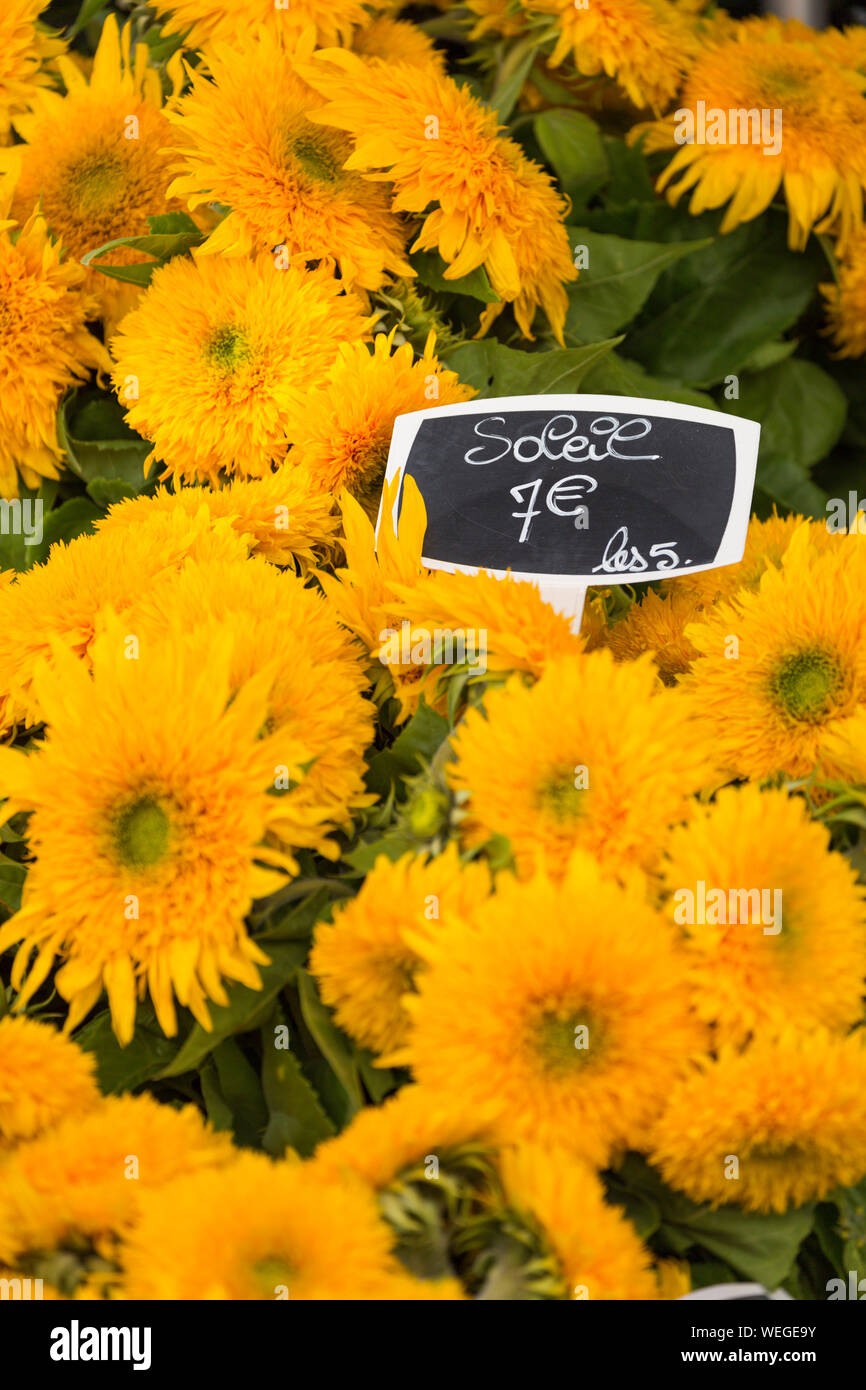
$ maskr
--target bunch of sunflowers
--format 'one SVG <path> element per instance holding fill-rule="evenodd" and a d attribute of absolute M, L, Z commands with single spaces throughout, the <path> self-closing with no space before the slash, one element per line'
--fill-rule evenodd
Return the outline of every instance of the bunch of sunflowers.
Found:
<path fill-rule="evenodd" d="M 866 857 L 866 523 L 857 501 L 858 452 L 866 441 L 861 355 L 866 351 L 866 32 L 733 17 L 705 0 L 493 0 L 407 5 L 391 0 L 6 1 L 0 16 L 0 840 L 0 1273 L 62 1299 L 672 1299 L 707 1285 L 750 1279 L 810 1299 L 866 1267 Z M 526 582 L 424 569 L 425 504 L 408 481 L 397 531 L 387 488 L 377 546 L 374 533 L 395 417 L 486 396 L 566 391 L 619 394 L 708 406 L 762 422 L 755 510 L 742 565 L 592 593 L 579 633 Z M 780 150 L 727 141 L 680 144 L 677 129 L 700 106 L 782 114 Z M 432 657 L 420 637 L 440 629 L 482 637 L 484 662 Z"/>

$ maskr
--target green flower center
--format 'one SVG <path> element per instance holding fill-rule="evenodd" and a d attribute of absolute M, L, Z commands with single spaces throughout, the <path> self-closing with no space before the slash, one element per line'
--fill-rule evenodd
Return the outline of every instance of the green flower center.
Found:
<path fill-rule="evenodd" d="M 541 788 L 538 799 L 543 809 L 549 812 L 558 822 L 570 822 L 582 815 L 585 809 L 587 788 L 581 785 L 576 771 L 572 769 L 554 774 Z"/>
<path fill-rule="evenodd" d="M 535 1053 L 547 1071 L 558 1073 L 566 1072 L 585 1065 L 598 1057 L 603 1040 L 603 1030 L 598 1019 L 586 1009 L 572 1010 L 550 1010 L 545 1011 L 537 1020 L 532 1030 L 532 1040 Z"/>
<path fill-rule="evenodd" d="M 161 805 L 151 798 L 142 798 L 121 812 L 114 828 L 114 842 L 118 856 L 122 863 L 131 868 L 147 868 L 159 862 L 164 856 L 168 848 L 171 836 L 171 825 L 168 815 Z"/>
<path fill-rule="evenodd" d="M 256 1282 L 264 1295 L 275 1298 L 279 1288 L 284 1287 L 290 1290 L 292 1278 L 295 1272 L 289 1261 L 283 1256 L 270 1254 L 264 1257 L 255 1263 L 253 1267 L 253 1274 Z"/>
<path fill-rule="evenodd" d="M 103 212 L 114 207 L 125 190 L 126 174 L 124 162 L 115 155 L 107 153 L 89 155 L 67 170 L 66 179 L 70 202 L 79 216 L 85 216 Z"/>
<path fill-rule="evenodd" d="M 339 161 L 324 143 L 308 137 L 303 137 L 293 141 L 290 148 L 294 161 L 299 164 L 306 175 L 315 181 L 333 185 L 338 182 L 341 171 Z"/>
<path fill-rule="evenodd" d="M 817 649 L 798 652 L 786 658 L 776 667 L 771 679 L 771 690 L 777 702 L 790 719 L 800 722 L 818 723 L 826 716 L 843 683 L 842 671 L 836 658 L 829 653 Z"/>
<path fill-rule="evenodd" d="M 205 346 L 204 355 L 207 362 L 225 374 L 233 374 L 239 366 L 251 360 L 252 351 L 245 333 L 242 328 L 236 325 L 230 325 L 215 330 Z"/>

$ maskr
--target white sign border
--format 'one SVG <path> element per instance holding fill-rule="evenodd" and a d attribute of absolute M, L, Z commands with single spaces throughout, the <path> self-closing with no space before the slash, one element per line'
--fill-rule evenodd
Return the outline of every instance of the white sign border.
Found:
<path fill-rule="evenodd" d="M 722 411 L 673 402 L 623 396 L 566 394 L 499 397 L 430 408 L 396 416 L 385 476 L 386 485 L 400 478 L 392 516 L 396 530 L 403 474 L 418 431 L 425 420 L 456 416 L 545 409 L 554 412 L 595 412 L 606 414 L 646 415 L 732 429 L 735 443 L 735 485 L 729 518 L 717 555 L 711 564 L 615 574 L 586 575 L 491 569 L 432 559 L 422 555 L 421 563 L 425 568 L 470 574 L 488 573 L 499 579 L 506 578 L 543 585 L 546 591 L 573 590 L 575 586 L 602 587 L 676 577 L 739 563 L 743 558 L 751 513 L 761 427 L 758 422 Z M 384 493 L 376 525 L 376 540 L 382 523 Z"/>

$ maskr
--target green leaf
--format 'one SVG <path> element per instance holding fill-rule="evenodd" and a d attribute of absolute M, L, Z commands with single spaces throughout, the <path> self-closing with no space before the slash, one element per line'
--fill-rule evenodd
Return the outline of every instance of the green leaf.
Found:
<path fill-rule="evenodd" d="M 716 404 L 711 395 L 684 386 L 678 382 L 651 376 L 638 364 L 612 352 L 587 374 L 582 383 L 582 391 L 590 393 L 622 395 L 677 402 L 716 410 Z"/>
<path fill-rule="evenodd" d="M 100 508 L 105 509 L 122 501 L 130 499 L 137 495 L 135 489 L 125 482 L 119 479 L 108 479 L 100 477 L 91 480 L 87 486 L 87 493 Z"/>
<path fill-rule="evenodd" d="M 143 236 L 116 238 L 86 253 L 81 259 L 81 263 L 112 278 L 142 286 L 149 284 L 155 270 L 177 256 L 185 254 L 204 241 L 205 235 L 185 213 L 172 213 L 149 219 L 150 232 Z M 152 264 L 113 265 L 101 263 L 101 258 L 113 250 L 122 248 L 152 257 Z"/>
<path fill-rule="evenodd" d="M 349 1099 L 353 1114 L 361 1109 L 365 1102 L 357 1064 L 349 1041 L 333 1022 L 330 1012 L 322 1002 L 312 977 L 304 970 L 298 970 L 297 975 L 297 985 L 300 1005 L 304 1021 L 324 1057 L 339 1080 Z"/>
<path fill-rule="evenodd" d="M 527 352 L 509 348 L 492 339 L 461 343 L 448 354 L 448 365 L 460 375 L 462 381 L 474 386 L 486 397 L 576 392 L 586 375 L 623 339 L 614 338 L 578 347 L 537 352 Z"/>
<path fill-rule="evenodd" d="M 258 1016 L 271 1005 L 274 999 L 294 975 L 306 956 L 307 947 L 305 942 L 293 942 L 285 944 L 268 944 L 266 950 L 272 962 L 267 966 L 258 967 L 263 984 L 260 992 L 241 985 L 232 986 L 229 991 L 229 1002 L 227 1006 L 210 1005 L 213 1029 L 208 1032 L 200 1024 L 196 1024 L 169 1065 L 160 1072 L 160 1078 L 174 1077 L 198 1068 L 223 1039 L 258 1026 Z"/>
<path fill-rule="evenodd" d="M 69 41 L 76 37 L 87 24 L 98 15 L 105 6 L 105 0 L 83 0 L 77 17 L 66 36 Z"/>
<path fill-rule="evenodd" d="M 23 886 L 27 876 L 27 867 L 0 853 L 0 902 L 11 914 L 20 910 Z"/>
<path fill-rule="evenodd" d="M 214 1049 L 211 1059 L 215 1065 L 221 1093 L 232 1115 L 232 1130 L 237 1143 L 244 1148 L 259 1148 L 268 1123 L 268 1110 L 257 1073 L 234 1038 L 226 1038 Z"/>
<path fill-rule="evenodd" d="M 417 841 L 406 832 L 395 830 L 384 836 L 368 841 L 361 841 L 353 849 L 343 854 L 343 861 L 360 875 L 366 876 L 373 868 L 377 859 L 383 855 L 394 863 L 409 851 L 417 851 Z"/>
<path fill-rule="evenodd" d="M 585 204 L 609 178 L 609 167 L 604 143 L 598 126 L 589 116 L 574 110 L 554 109 L 543 112 L 534 119 L 535 136 L 546 159 L 556 174 L 563 191 L 576 207 Z"/>
<path fill-rule="evenodd" d="M 611 177 L 605 191 L 605 202 L 611 206 L 622 204 L 643 202 L 655 206 L 658 201 L 645 156 L 640 146 L 628 146 L 623 139 L 605 135 L 604 140 L 605 154 Z"/>
<path fill-rule="evenodd" d="M 746 1213 L 732 1204 L 713 1209 L 695 1204 L 683 1194 L 668 1188 L 657 1172 L 638 1155 L 629 1153 L 617 1173 L 617 1180 L 628 1189 L 650 1198 L 658 1206 L 662 1221 L 657 1235 L 676 1252 L 683 1254 L 695 1244 L 723 1260 L 747 1279 L 761 1283 L 771 1291 L 779 1287 L 793 1266 L 800 1246 L 811 1230 L 815 1215 L 814 1203 L 779 1214 Z"/>
<path fill-rule="evenodd" d="M 68 467 L 88 485 L 97 481 L 122 483 L 130 490 L 126 495 L 136 495 L 146 487 L 144 464 L 153 446 L 129 428 L 124 419 L 122 407 L 115 398 L 101 393 L 92 393 L 80 403 L 74 392 L 62 402 L 58 415 L 58 439 L 66 451 Z"/>
<path fill-rule="evenodd" d="M 176 1049 L 177 1042 L 164 1036 L 150 1002 L 138 1005 L 133 1037 L 125 1047 L 121 1047 L 112 1029 L 110 1012 L 103 1009 L 73 1034 L 76 1043 L 84 1050 L 94 1055 L 100 1089 L 107 1094 L 120 1094 L 134 1089 L 156 1076 L 165 1065 Z"/>
<path fill-rule="evenodd" d="M 716 1210 L 700 1209 L 678 1221 L 668 1218 L 669 1223 L 684 1236 L 720 1258 L 747 1278 L 760 1283 L 772 1291 L 782 1283 L 793 1265 L 800 1245 L 809 1233 L 814 1219 L 814 1206 L 809 1205 L 780 1214 L 746 1213 L 735 1207 L 729 1206 Z"/>
<path fill-rule="evenodd" d="M 613 1180 L 610 1185 L 609 1198 L 610 1202 L 624 1209 L 624 1214 L 634 1227 L 641 1240 L 647 1240 L 658 1228 L 661 1222 L 661 1214 L 658 1206 L 647 1194 L 633 1191 Z"/>
<path fill-rule="evenodd" d="M 756 484 L 772 498 L 787 507 L 816 516 L 825 515 L 825 496 L 810 480 L 809 469 L 830 452 L 844 429 L 847 410 L 846 396 L 831 376 L 813 363 L 791 358 L 741 380 L 739 399 L 723 402 L 723 408 L 732 413 L 759 421 L 762 427 Z"/>
<path fill-rule="evenodd" d="M 637 241 L 591 231 L 585 227 L 568 227 L 573 249 L 586 247 L 588 265 L 580 271 L 579 279 L 568 289 L 569 305 L 565 327 L 566 343 L 590 342 L 605 338 L 632 321 L 642 308 L 663 272 L 675 262 L 713 244 L 711 239 L 664 243 Z"/>
<path fill-rule="evenodd" d="M 199 1078 L 208 1120 L 214 1129 L 220 1132 L 229 1131 L 233 1128 L 232 1112 L 221 1093 L 216 1067 L 212 1059 L 208 1058 L 200 1071 Z"/>
<path fill-rule="evenodd" d="M 498 72 L 493 90 L 488 99 L 487 103 L 497 114 L 501 123 L 506 123 L 516 103 L 535 60 L 537 49 L 537 39 L 533 34 L 526 39 L 517 43 L 511 50 Z"/>
<path fill-rule="evenodd" d="M 264 1149 L 274 1157 L 281 1157 L 289 1146 L 303 1157 L 309 1157 L 320 1142 L 335 1133 L 335 1127 L 325 1112 L 312 1086 L 304 1075 L 298 1060 L 291 1050 L 276 1047 L 273 1025 L 262 1028 L 262 1086 L 270 1116 L 263 1143 Z M 280 1015 L 275 1013 L 274 1020 L 279 1021 Z"/>
<path fill-rule="evenodd" d="M 666 271 L 627 341 L 627 354 L 638 359 L 649 371 L 699 385 L 711 385 L 740 370 L 760 345 L 788 330 L 805 310 L 826 270 L 820 248 L 812 242 L 805 253 L 791 253 L 786 244 L 785 219 L 767 215 L 724 236 L 717 236 L 711 244 Z"/>
<path fill-rule="evenodd" d="M 417 710 L 390 747 L 374 755 L 365 776 L 366 785 L 370 791 L 384 797 L 389 793 L 392 783 L 418 772 L 430 762 L 450 731 L 448 720 L 430 708 L 422 697 Z"/>
<path fill-rule="evenodd" d="M 498 296 L 492 288 L 482 265 L 468 275 L 457 279 L 445 279 L 445 272 L 448 268 L 445 262 L 437 252 L 416 252 L 412 258 L 412 263 L 422 284 L 434 290 L 468 296 L 486 303 L 494 303 L 499 302 Z"/>
<path fill-rule="evenodd" d="M 301 902 L 294 904 L 282 913 L 277 913 L 264 929 L 256 935 L 256 940 L 266 952 L 270 949 L 268 943 L 272 941 L 309 941 L 312 928 L 332 901 L 332 893 L 324 886 L 317 889 Z"/>

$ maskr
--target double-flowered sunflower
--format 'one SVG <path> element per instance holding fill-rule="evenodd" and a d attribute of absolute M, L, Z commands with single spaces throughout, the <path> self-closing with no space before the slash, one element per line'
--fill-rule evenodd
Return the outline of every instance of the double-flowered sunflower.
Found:
<path fill-rule="evenodd" d="M 51 83 L 50 63 L 64 50 L 64 44 L 39 26 L 37 22 L 46 5 L 44 0 L 5 0 L 0 20 L 0 144 L 10 143 L 12 123 L 17 115 L 27 110 L 39 96 L 40 90 Z"/>
<path fill-rule="evenodd" d="M 282 567 L 292 568 L 304 573 L 330 555 L 335 546 L 339 524 L 333 497 L 314 482 L 306 469 L 286 463 L 260 479 L 238 479 L 219 489 L 200 485 L 180 486 L 174 491 L 162 486 L 152 495 L 127 499 L 111 507 L 105 517 L 95 524 L 99 535 L 124 530 L 130 543 L 134 542 L 133 532 L 142 527 L 151 528 L 160 514 L 188 517 L 191 525 L 201 516 L 210 517 L 214 524 L 224 518 L 249 547 L 250 553 Z"/>
<path fill-rule="evenodd" d="M 484 862 L 463 865 L 453 844 L 442 855 L 426 861 L 411 852 L 394 863 L 381 855 L 354 899 L 336 910 L 333 923 L 320 923 L 317 929 L 310 967 L 319 980 L 323 1000 L 334 1009 L 339 1024 L 361 1045 L 381 1054 L 404 1043 L 410 1026 L 403 997 L 415 988 L 415 976 L 423 967 L 422 958 L 406 938 L 406 932 L 436 933 L 451 921 L 471 919 L 476 907 L 488 897 L 491 886 L 490 874 Z"/>
<path fill-rule="evenodd" d="M 246 1153 L 228 1168 L 180 1180 L 140 1204 L 143 1212 L 122 1253 L 122 1295 L 132 1299 L 274 1301 L 320 1301 L 461 1299 L 462 1293 L 456 1281 L 413 1280 L 391 1253 L 393 1236 L 379 1214 L 374 1193 L 356 1177 L 325 1172 L 313 1164 L 273 1163 L 261 1155 Z"/>
<path fill-rule="evenodd" d="M 618 1300 L 652 1300 L 660 1296 L 649 1255 L 628 1219 L 606 1200 L 600 1180 L 590 1166 L 563 1146 L 548 1148 L 528 1142 L 505 1151 L 501 1163 L 505 1199 L 518 1214 L 535 1227 L 559 1266 L 568 1299 L 597 1301 Z"/>
<path fill-rule="evenodd" d="M 545 311 L 554 334 L 561 342 L 568 303 L 566 284 L 577 278 L 564 218 L 567 206 L 547 172 L 527 158 L 518 143 L 501 134 L 495 114 L 463 87 L 434 69 L 365 59 L 335 48 L 318 53 L 302 66 L 303 75 L 328 103 L 310 116 L 321 127 L 348 131 L 355 145 L 345 168 L 365 172 L 372 181 L 392 183 L 394 211 L 425 217 L 413 249 L 438 250 L 447 264 L 445 280 L 458 279 L 483 266 L 501 303 L 488 306 L 483 321 L 489 323 L 511 302 L 520 330 L 529 338 L 538 307 Z"/>
<path fill-rule="evenodd" d="M 526 885 L 500 874 L 495 895 L 475 908 L 471 922 L 458 922 L 437 933 L 413 932 L 406 934 L 427 967 L 415 976 L 417 992 L 404 1000 L 413 1021 L 407 1045 L 388 1060 L 410 1065 L 420 1086 L 436 1092 L 442 1103 L 496 1103 L 500 1136 L 562 1145 L 600 1165 L 618 1148 L 641 1145 L 647 1125 L 659 1115 L 671 1085 L 704 1042 L 704 1032 L 691 1011 L 685 958 L 665 920 L 648 905 L 639 885 L 624 889 L 602 875 L 587 855 L 574 855 L 561 885 L 539 873 Z"/>
<path fill-rule="evenodd" d="M 293 861 L 264 843 L 281 801 L 272 794 L 276 768 L 288 768 L 289 777 L 299 781 L 307 753 L 286 730 L 267 731 L 274 666 L 239 684 L 231 680 L 233 633 L 209 633 L 199 646 L 177 629 L 158 644 L 143 642 L 118 618 L 91 647 L 92 672 L 67 648 L 57 648 L 53 670 L 43 665 L 34 678 L 40 707 L 50 727 L 45 739 L 31 755 L 5 748 L 0 759 L 0 788 L 10 799 L 6 812 L 29 811 L 29 844 L 35 860 L 28 873 L 20 910 L 0 928 L 0 951 L 18 944 L 10 978 L 23 1007 L 59 959 L 55 989 L 70 1006 L 66 1027 L 75 1028 L 106 991 L 117 1038 L 125 1045 L 133 1037 L 137 1002 L 148 991 L 164 1032 L 176 1032 L 175 996 L 207 1028 L 211 1027 L 207 999 L 228 1003 L 224 979 L 260 988 L 258 966 L 270 960 L 247 934 L 244 919 L 254 900 L 282 886 Z"/>
<path fill-rule="evenodd" d="M 311 381 L 323 375 L 333 363 L 341 343 L 361 340 L 370 330 L 359 300 L 344 289 L 325 264 L 309 271 L 263 253 L 256 258 L 232 257 L 177 258 L 156 272 L 140 306 L 127 316 L 111 347 L 115 358 L 114 384 L 130 425 L 154 445 L 148 461 L 164 464 L 162 477 L 217 484 L 220 474 L 262 478 L 285 459 L 289 445 L 287 422 L 300 408 Z"/>
<path fill-rule="evenodd" d="M 866 78 L 829 60 L 818 45 L 789 40 L 784 29 L 770 20 L 741 24 L 733 36 L 704 46 L 688 72 L 676 113 L 655 123 L 636 127 L 633 138 L 643 135 L 645 152 L 680 147 L 657 184 L 674 203 L 691 189 L 689 211 L 695 214 L 727 205 L 721 228 L 724 233 L 761 215 L 781 191 L 788 205 L 790 247 L 802 251 L 813 229 L 831 231 L 845 243 L 861 225 L 866 174 Z M 730 128 L 731 113 L 771 113 L 774 125 L 746 135 Z M 687 128 L 679 124 L 684 111 L 695 121 L 694 139 L 683 143 L 677 137 Z M 726 127 L 708 126 L 705 141 L 699 128 L 701 109 L 713 121 L 720 112 Z"/>
<path fill-rule="evenodd" d="M 29 1018 L 7 1015 L 0 1020 L 0 1156 L 15 1143 L 32 1139 L 68 1116 L 80 1116 L 96 1104 L 99 1094 L 96 1084 L 94 1059 L 52 1028 Z"/>
<path fill-rule="evenodd" d="M 206 506 L 193 513 L 155 509 L 134 528 L 116 528 L 108 532 L 53 545 L 47 561 L 18 574 L 1 576 L 0 591 L 0 726 L 4 731 L 14 724 L 38 725 L 44 718 L 33 680 L 40 662 L 53 663 L 58 644 L 89 664 L 91 645 L 111 614 L 124 614 L 160 574 L 178 569 L 189 556 L 199 560 L 244 560 L 248 553 L 247 537 L 237 534 L 228 518 L 213 518 Z"/>
<path fill-rule="evenodd" d="M 333 366 L 318 387 L 307 394 L 295 420 L 288 425 L 294 444 L 289 460 L 304 468 L 314 486 L 336 493 L 344 488 L 361 503 L 371 520 L 377 517 L 395 417 L 434 406 L 444 406 L 465 402 L 476 394 L 474 388 L 460 384 L 457 374 L 446 369 L 436 357 L 434 334 L 430 334 L 423 353 L 417 358 L 410 343 L 394 348 L 394 332 L 375 336 L 372 353 L 365 343 L 342 344 Z"/>
<path fill-rule="evenodd" d="M 577 5 L 571 0 L 522 0 L 523 8 L 531 14 L 549 15 L 556 20 L 558 33 L 550 65 L 557 66 L 567 57 L 572 57 L 579 73 L 585 76 L 604 74 L 615 80 L 636 107 L 666 108 L 676 95 L 689 59 L 697 46 L 691 14 L 666 0 L 592 0 L 589 4 Z"/>
<path fill-rule="evenodd" d="M 346 285 L 368 290 L 378 289 L 390 275 L 413 274 L 405 254 L 407 230 L 391 208 L 387 191 L 344 167 L 352 152 L 352 141 L 344 134 L 312 123 L 311 116 L 324 101 L 295 70 L 295 54 L 280 42 L 262 37 L 237 47 L 218 45 L 208 56 L 207 70 L 193 75 L 192 87 L 172 115 L 176 174 L 170 192 L 193 207 L 217 202 L 230 210 L 206 243 L 203 254 L 243 254 L 282 247 L 286 259 L 302 263 L 326 258 L 337 262 Z"/>
<path fill-rule="evenodd" d="M 700 1203 L 735 1203 L 747 1211 L 780 1211 L 825 1197 L 834 1187 L 855 1185 L 866 1175 L 866 1111 L 862 1102 L 866 1078 L 866 1048 L 861 1030 L 839 1039 L 817 1029 L 799 1033 L 794 1027 L 780 1037 L 758 1039 L 744 1050 L 726 1046 L 715 1060 L 704 1060 L 673 1089 L 666 1110 L 654 1132 L 652 1157 L 667 1182 Z"/>
<path fill-rule="evenodd" d="M 186 1173 L 202 1181 L 206 1170 L 231 1163 L 235 1153 L 229 1135 L 213 1132 L 193 1105 L 179 1109 L 157 1102 L 152 1096 L 125 1096 L 101 1098 L 81 1115 L 70 1115 L 45 1132 L 0 1159 L 0 1263 L 64 1286 L 67 1294 L 114 1281 L 119 1243 L 131 1227 L 147 1194 Z"/>
<path fill-rule="evenodd" d="M 701 787 L 709 771 L 699 729 L 679 695 L 660 686 L 652 659 L 646 655 L 632 662 L 617 664 L 607 650 L 551 661 L 535 685 L 528 686 L 519 675 L 486 696 L 484 712 L 470 708 L 452 740 L 457 759 L 448 766 L 449 781 L 463 800 L 461 833 L 467 845 L 480 845 L 498 833 L 509 839 L 520 876 L 529 877 L 539 862 L 559 876 L 572 848 L 588 849 L 610 873 L 635 865 L 649 869 L 656 865 L 660 833 L 683 816 L 690 796 Z"/>
<path fill-rule="evenodd" d="M 686 629 L 686 635 L 701 654 L 682 683 L 697 718 L 705 729 L 721 769 L 741 777 L 760 778 L 783 772 L 792 777 L 807 777 L 821 767 L 829 775 L 845 778 L 847 769 L 831 755 L 826 738 L 866 702 L 866 539 L 858 535 L 832 536 L 832 546 L 822 553 L 812 543 L 809 526 L 804 525 L 795 533 L 779 568 L 768 567 L 756 592 L 741 590 Z"/>
<path fill-rule="evenodd" d="M 18 497 L 19 480 L 29 487 L 38 487 L 43 478 L 57 478 L 65 455 L 57 435 L 57 409 L 65 392 L 85 379 L 92 368 L 110 370 L 110 360 L 101 342 L 88 331 L 87 321 L 98 313 L 97 299 L 85 286 L 85 271 L 72 260 L 63 258 L 60 244 L 50 237 L 44 218 L 34 211 L 20 228 L 11 220 L 0 222 L 0 376 L 0 496 Z"/>
<path fill-rule="evenodd" d="M 329 44 L 350 41 L 357 26 L 364 26 L 371 21 L 371 9 L 387 7 L 382 0 L 293 0 L 154 0 L 153 7 L 159 16 L 168 19 L 163 29 L 166 34 L 181 33 L 190 49 L 210 45 L 215 39 L 236 43 L 262 26 L 269 38 L 276 39 L 285 34 L 298 34 L 312 27 L 319 44 Z"/>
<path fill-rule="evenodd" d="M 287 847 L 312 848 L 333 859 L 339 854 L 330 834 L 351 822 L 352 813 L 374 801 L 364 787 L 364 750 L 373 737 L 373 706 L 365 697 L 367 684 L 360 653 L 321 595 L 259 557 L 240 562 L 189 564 L 180 573 L 166 573 L 124 620 L 147 650 L 175 626 L 206 650 L 229 633 L 232 641 L 229 668 L 230 700 L 251 681 L 271 672 L 265 713 L 258 727 L 265 734 L 281 736 L 304 747 L 301 770 L 279 760 L 271 769 L 273 800 L 268 816 L 268 838 Z"/>
<path fill-rule="evenodd" d="M 665 870 L 666 887 L 673 895 L 668 909 L 673 921 L 681 923 L 691 957 L 696 1009 L 722 1041 L 744 1042 L 754 1030 L 778 1032 L 793 1018 L 803 1026 L 822 1026 L 844 1033 L 861 1019 L 866 959 L 866 913 L 863 891 L 850 864 L 841 854 L 829 851 L 827 830 L 809 817 L 804 801 L 781 790 L 764 791 L 749 785 L 721 790 L 711 805 L 696 807 L 687 825 L 672 831 Z"/>
<path fill-rule="evenodd" d="M 149 49 L 144 43 L 131 46 L 129 26 L 120 32 L 115 15 L 107 16 L 89 79 L 69 56 L 57 60 L 67 93 L 43 89 L 27 115 L 16 118 L 16 127 L 25 142 L 5 152 L 0 165 L 18 174 L 12 213 L 22 221 L 38 204 L 52 232 L 76 260 L 113 240 L 148 234 L 148 217 L 172 210 L 166 193 L 171 177 L 170 128 L 164 112 L 160 75 L 149 63 Z M 138 288 L 90 269 L 87 282 L 98 298 L 110 330 L 138 296 Z M 149 259 L 127 248 L 114 248 L 105 262 L 122 266 Z M 173 67 L 174 78 L 180 80 L 179 68 Z"/>

